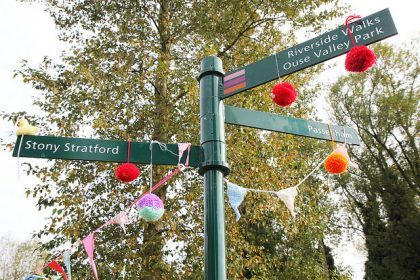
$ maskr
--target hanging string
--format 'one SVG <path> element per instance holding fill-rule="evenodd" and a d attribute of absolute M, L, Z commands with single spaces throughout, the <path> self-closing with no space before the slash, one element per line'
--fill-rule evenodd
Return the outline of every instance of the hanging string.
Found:
<path fill-rule="evenodd" d="M 22 143 L 24 139 L 24 135 L 21 135 L 21 137 L 18 149 L 17 156 L 17 170 L 18 180 L 20 180 L 20 155 Z"/>
<path fill-rule="evenodd" d="M 20 180 L 20 156 L 21 146 L 23 141 L 24 135 L 21 135 L 21 140 L 19 144 L 17 156 L 17 170 L 18 180 Z M 19 120 L 21 119 L 21 115 L 18 115 L 16 125 L 17 128 L 18 126 Z"/>
<path fill-rule="evenodd" d="M 288 187 L 291 188 L 297 188 L 303 183 L 316 171 L 321 167 L 324 162 L 325 162 L 326 158 L 325 158 L 319 162 L 313 170 L 309 173 L 297 184 L 292 187 Z M 264 193 L 270 193 L 275 194 L 279 191 L 267 190 L 263 190 L 250 188 L 246 188 L 248 191 Z M 230 182 L 225 178 L 224 180 L 227 182 Z"/>
<path fill-rule="evenodd" d="M 278 79 L 280 83 L 282 82 L 280 78 L 279 66 L 278 64 L 277 53 L 273 54 L 275 55 L 275 59 L 277 72 Z"/>
<path fill-rule="evenodd" d="M 150 194 L 152 189 L 153 183 L 153 179 L 152 181 L 153 175 L 153 143 L 156 142 L 152 140 L 149 147 L 150 151 L 150 161 L 149 178 L 149 192 Z"/>
<path fill-rule="evenodd" d="M 157 145 L 158 143 L 159 148 L 163 151 L 169 152 L 171 154 L 177 157 L 178 157 L 178 154 L 175 153 L 168 149 L 166 144 L 164 143 L 158 142 L 160 141 L 153 140 L 152 142 L 156 143 Z"/>
<path fill-rule="evenodd" d="M 127 163 L 131 162 L 130 161 L 131 147 L 131 141 L 129 138 L 128 142 L 127 155 Z"/>
<path fill-rule="evenodd" d="M 343 135 L 344 139 L 344 145 L 346 145 L 346 138 L 347 140 L 346 134 L 346 130 L 344 125 L 343 127 L 343 131 L 344 137 Z"/>
<path fill-rule="evenodd" d="M 290 75 L 288 75 L 284 78 L 282 79 L 284 80 L 281 80 L 279 68 L 277 57 L 277 53 L 274 54 L 275 58 L 276 66 L 278 79 L 280 83 L 283 82 L 287 81 L 290 77 Z"/>
<path fill-rule="evenodd" d="M 335 147 L 335 144 L 332 131 L 331 129 L 331 125 L 329 123 L 328 126 L 330 136 L 332 149 L 336 148 Z"/>
<path fill-rule="evenodd" d="M 325 158 L 321 161 L 320 161 L 318 165 L 308 174 L 296 185 L 295 184 L 296 189 L 298 187 L 304 182 L 317 170 L 321 167 L 324 162 L 325 162 L 326 158 Z"/>
<path fill-rule="evenodd" d="M 352 47 L 355 47 L 356 45 L 356 43 L 353 36 L 352 32 L 350 28 L 350 24 L 352 20 L 359 19 L 362 17 L 358 15 L 351 15 L 347 17 L 345 22 L 347 33 L 351 41 L 352 45 Z"/>
<path fill-rule="evenodd" d="M 174 170 L 156 184 L 150 189 L 150 192 L 154 191 L 163 185 L 170 179 L 177 174 L 182 171 L 187 167 L 184 166 L 180 166 Z M 149 191 L 146 191 L 139 197 L 135 200 L 128 206 L 121 211 L 127 211 L 132 207 L 137 204 L 138 201 L 144 196 L 149 193 Z M 90 233 L 94 233 L 101 232 L 102 229 L 112 223 L 109 222 L 117 215 L 113 217 L 109 220 L 93 231 Z M 82 239 L 78 239 L 72 244 L 72 248 L 71 251 L 75 251 L 76 250 L 78 246 L 82 245 Z M 38 267 L 37 269 L 43 270 L 44 269 L 48 266 L 49 262 L 47 262 L 47 263 Z M 56 254 L 54 260 L 59 260 L 63 258 L 63 257 L 64 256 Z"/>

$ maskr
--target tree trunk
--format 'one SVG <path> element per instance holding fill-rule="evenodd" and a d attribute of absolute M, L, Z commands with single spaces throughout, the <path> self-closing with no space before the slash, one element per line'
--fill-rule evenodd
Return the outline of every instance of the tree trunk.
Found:
<path fill-rule="evenodd" d="M 160 41 L 160 48 L 158 56 L 158 62 L 157 66 L 158 70 L 155 82 L 155 107 L 154 126 L 153 139 L 166 144 L 170 139 L 169 129 L 171 116 L 171 112 L 168 101 L 170 97 L 168 93 L 168 83 L 169 67 L 171 59 L 169 41 L 170 37 L 168 22 L 168 1 L 162 0 L 160 3 L 160 8 L 157 22 Z M 146 280 L 155 280 L 162 279 L 162 276 L 167 269 L 164 260 L 163 250 L 165 243 L 162 228 L 162 221 L 154 223 L 149 223 L 145 226 L 143 236 L 143 242 L 142 246 L 144 249 L 143 258 L 141 261 L 141 279 Z M 160 179 L 164 177 L 165 171 L 165 167 L 153 166 L 153 183 L 157 183 Z M 161 188 L 154 192 L 165 202 L 166 188 Z"/>

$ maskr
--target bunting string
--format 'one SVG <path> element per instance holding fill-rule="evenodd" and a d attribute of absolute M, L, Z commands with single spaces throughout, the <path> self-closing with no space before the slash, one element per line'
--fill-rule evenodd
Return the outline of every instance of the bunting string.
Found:
<path fill-rule="evenodd" d="M 178 163 L 178 167 L 172 171 L 168 173 L 165 177 L 136 199 L 132 203 L 106 222 L 90 233 L 83 239 L 79 239 L 74 243 L 72 244 L 71 249 L 66 251 L 61 255 L 56 255 L 57 257 L 36 269 L 36 271 L 41 271 L 48 267 L 50 267 L 62 274 L 64 280 L 71 280 L 70 257 L 72 252 L 77 249 L 79 245 L 83 244 L 84 247 L 87 254 L 92 271 L 96 280 L 100 280 L 99 279 L 94 260 L 94 234 L 100 232 L 105 227 L 111 224 L 119 224 L 125 232 L 125 224 L 129 223 L 126 213 L 132 207 L 144 196 L 154 191 L 163 185 L 174 176 L 188 168 L 191 143 L 181 143 L 182 146 L 178 145 L 179 149 L 179 153 L 178 155 L 169 150 L 166 145 L 157 141 L 152 141 L 152 143 L 158 143 L 159 147 L 164 151 L 167 151 L 179 158 Z M 68 278 L 63 269 L 59 264 L 58 261 L 63 259 L 69 276 Z M 185 152 L 187 150 L 186 160 L 185 164 L 180 163 L 181 159 Z M 26 279 L 33 279 L 38 276 L 35 272 Z"/>
<path fill-rule="evenodd" d="M 264 193 L 275 194 L 285 205 L 290 212 L 293 218 L 295 217 L 294 206 L 294 202 L 295 198 L 298 193 L 298 187 L 303 183 L 314 173 L 321 167 L 325 160 L 324 159 L 318 163 L 302 180 L 295 185 L 291 187 L 277 191 L 271 190 L 266 190 L 250 188 L 245 188 L 235 184 L 225 179 L 227 186 L 227 193 L 230 204 L 236 216 L 236 221 L 238 221 L 241 216 L 239 211 L 239 207 L 243 201 L 248 191 L 260 193 Z"/>

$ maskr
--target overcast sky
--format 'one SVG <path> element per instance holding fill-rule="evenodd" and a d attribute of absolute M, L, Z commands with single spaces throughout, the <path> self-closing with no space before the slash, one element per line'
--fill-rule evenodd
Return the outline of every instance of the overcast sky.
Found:
<path fill-rule="evenodd" d="M 0 0 L 0 36 L 2 42 L 0 46 L 0 76 L 1 94 L 0 111 L 12 112 L 19 111 L 35 112 L 32 103 L 32 96 L 37 93 L 28 86 L 23 84 L 19 79 L 13 79 L 13 71 L 19 67 L 19 61 L 26 59 L 33 65 L 37 65 L 45 55 L 57 59 L 65 45 L 58 41 L 54 24 L 52 20 L 39 3 L 19 3 L 12 0 Z M 44 211 L 39 212 L 35 206 L 36 201 L 25 196 L 25 187 L 35 185 L 37 181 L 33 178 L 29 178 L 21 172 L 19 180 L 17 160 L 11 157 L 11 152 L 0 151 L 0 208 L 0 236 L 10 234 L 14 239 L 23 240 L 30 238 L 32 232 L 42 227 L 48 214 Z M 352 14 L 368 15 L 389 7 L 399 34 L 385 41 L 398 45 L 407 42 L 411 38 L 419 35 L 420 22 L 418 12 L 420 6 L 418 1 L 401 0 L 381 1 L 354 0 L 349 2 L 353 5 Z M 345 265 L 351 265 L 355 272 L 354 279 L 362 279 L 362 271 L 364 259 L 363 254 L 357 251 L 355 247 L 343 245 L 339 250 L 340 258 Z M 14 139 L 14 127 L 10 124 L 0 121 L 0 138 L 7 140 Z M 333 60 L 339 66 L 328 73 L 339 73 L 344 74 L 344 56 Z M 38 163 L 43 160 L 31 160 Z M 29 160 L 21 159 L 21 163 Z M 320 112 L 325 108 L 320 107 Z"/>

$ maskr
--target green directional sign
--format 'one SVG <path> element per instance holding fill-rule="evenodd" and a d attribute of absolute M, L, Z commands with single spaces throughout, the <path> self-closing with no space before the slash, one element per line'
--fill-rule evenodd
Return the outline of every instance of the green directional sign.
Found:
<path fill-rule="evenodd" d="M 331 140 L 328 124 L 290 117 L 282 116 L 275 114 L 256 111 L 229 106 L 225 106 L 225 123 L 279 132 L 326 140 Z M 353 128 L 334 125 L 330 125 L 331 132 L 334 141 L 343 143 L 345 139 L 348 144 L 360 145 L 360 143 L 357 132 Z"/>
<path fill-rule="evenodd" d="M 226 74 L 224 78 L 224 87 L 223 94 L 219 97 L 223 99 L 245 91 L 274 80 L 280 77 L 290 74 L 333 58 L 348 52 L 351 48 L 351 42 L 345 26 L 340 26 L 339 28 L 287 49 L 244 67 L 239 68 Z M 350 24 L 356 45 L 368 45 L 397 34 L 397 31 L 388 8 L 376 13 L 354 22 Z"/>
<path fill-rule="evenodd" d="M 103 140 L 79 138 L 58 137 L 48 136 L 23 136 L 19 136 L 14 147 L 13 156 L 36 158 L 63 159 L 95 161 L 120 162 L 127 162 L 128 149 L 128 142 L 124 141 L 110 140 Z M 153 143 L 153 163 L 163 165 L 178 165 L 178 144 L 166 144 L 167 151 L 161 149 L 157 143 Z M 150 147 L 150 143 L 138 142 L 131 142 L 130 155 L 130 162 L 141 164 L 150 164 L 151 156 Z M 190 166 L 197 167 L 199 163 L 200 146 L 191 146 L 190 155 Z M 181 159 L 181 163 L 185 163 L 187 153 L 186 151 Z"/>

